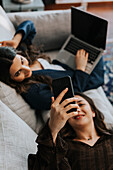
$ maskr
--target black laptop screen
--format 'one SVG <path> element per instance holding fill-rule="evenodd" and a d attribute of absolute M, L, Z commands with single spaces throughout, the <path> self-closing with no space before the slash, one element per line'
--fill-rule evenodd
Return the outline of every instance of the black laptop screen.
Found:
<path fill-rule="evenodd" d="M 88 13 L 81 10 L 77 9 L 73 7 L 71 9 L 71 27 L 72 30 L 71 31 L 73 35 L 77 38 L 86 42 L 98 48 L 100 48 L 105 49 L 106 43 L 107 27 L 108 23 L 107 21 L 103 19 Z"/>

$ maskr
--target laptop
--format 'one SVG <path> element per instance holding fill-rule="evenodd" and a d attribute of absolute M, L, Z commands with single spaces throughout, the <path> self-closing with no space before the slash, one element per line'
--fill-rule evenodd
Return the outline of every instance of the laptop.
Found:
<path fill-rule="evenodd" d="M 89 74 L 91 74 L 91 73 L 99 61 L 104 50 L 105 50 L 106 44 L 107 31 L 108 21 L 107 21 L 104 19 L 87 12 L 76 8 L 75 7 L 71 7 L 71 35 L 69 35 L 69 36 L 62 47 L 57 56 L 57 60 L 68 65 L 69 66 L 73 69 L 75 69 L 75 56 L 77 51 L 81 49 L 83 49 L 90 54 L 88 56 L 88 61 L 87 63 L 85 72 Z"/>

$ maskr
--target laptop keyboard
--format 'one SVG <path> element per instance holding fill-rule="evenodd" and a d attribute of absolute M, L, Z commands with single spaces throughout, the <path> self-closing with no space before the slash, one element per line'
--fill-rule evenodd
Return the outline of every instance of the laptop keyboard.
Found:
<path fill-rule="evenodd" d="M 73 38 L 72 37 L 64 49 L 73 54 L 76 55 L 77 51 L 81 49 L 83 49 L 87 52 L 89 53 L 88 58 L 88 63 L 93 64 L 98 56 L 98 55 L 100 52 L 100 51 L 95 49 L 91 47 L 86 45 L 87 44 L 82 43 L 79 41 Z"/>

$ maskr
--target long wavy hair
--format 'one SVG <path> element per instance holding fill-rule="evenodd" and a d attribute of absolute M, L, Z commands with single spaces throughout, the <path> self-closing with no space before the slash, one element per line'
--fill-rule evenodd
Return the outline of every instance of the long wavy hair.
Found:
<path fill-rule="evenodd" d="M 8 85 L 14 88 L 15 88 L 16 92 L 20 94 L 24 92 L 25 94 L 32 84 L 37 84 L 35 83 L 39 84 L 41 83 L 48 84 L 51 89 L 52 80 L 49 76 L 37 75 L 33 75 L 29 78 L 24 80 L 25 81 L 19 82 L 17 82 L 11 79 L 9 74 L 5 75 L 4 74 L 6 73 L 3 73 L 0 77 L 1 81 L 2 81 Z M 27 46 L 24 44 L 22 44 L 20 48 L 16 52 L 16 53 L 21 55 L 25 57 L 29 62 L 29 65 L 35 64 L 34 63 L 38 58 L 42 58 L 46 59 L 50 64 L 51 62 L 51 61 L 50 57 L 40 52 L 40 48 L 39 50 L 36 50 L 32 45 L 28 46 Z M 10 57 L 6 54 L 5 54 L 6 56 L 2 55 L 4 56 L 1 58 L 8 56 L 8 60 L 7 62 L 11 63 L 12 65 L 13 61 L 12 63 L 12 58 L 9 58 Z M 8 76 L 5 78 L 4 80 L 4 76 Z M 10 47 L 8 47 L 9 49 L 10 51 Z M 12 51 L 12 48 L 11 49 Z M 4 65 L 5 67 L 5 64 Z"/>
<path fill-rule="evenodd" d="M 95 114 L 95 117 L 93 118 L 95 127 L 98 134 L 98 135 L 107 134 L 113 133 L 112 129 L 110 130 L 108 130 L 105 124 L 104 120 L 104 116 L 97 108 L 94 103 L 92 99 L 84 94 L 79 92 L 76 92 L 75 95 L 78 95 L 85 99 L 89 104 L 93 112 L 94 110 Z M 67 122 L 60 132 L 61 132 L 62 137 L 65 138 L 69 138 L 74 139 L 76 137 L 76 133 L 75 132 L 71 126 L 68 122 L 67 120 Z"/>

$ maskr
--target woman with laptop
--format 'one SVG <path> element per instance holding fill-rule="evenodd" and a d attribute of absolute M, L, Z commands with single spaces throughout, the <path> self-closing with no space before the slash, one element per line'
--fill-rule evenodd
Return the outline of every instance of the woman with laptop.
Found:
<path fill-rule="evenodd" d="M 50 58 L 32 49 L 32 41 L 36 33 L 34 25 L 32 21 L 25 21 L 19 25 L 14 36 L 12 40 L 0 42 L 1 43 L 0 52 L 0 80 L 7 84 L 16 89 L 17 93 L 21 94 L 25 100 L 33 109 L 41 111 L 50 109 L 52 101 L 51 98 L 53 95 L 51 91 L 52 86 L 51 85 L 52 79 L 58 78 L 66 76 L 70 76 L 72 79 L 74 90 L 74 92 L 82 92 L 91 89 L 97 88 L 103 84 L 104 80 L 103 62 L 101 57 L 99 62 L 95 68 L 90 75 L 84 72 L 87 63 L 88 57 L 88 53 L 82 49 L 77 52 L 75 58 L 76 70 L 71 69 L 68 65 L 62 63 L 56 60 L 50 61 Z M 16 50 L 14 49 L 21 50 L 21 52 Z"/>

